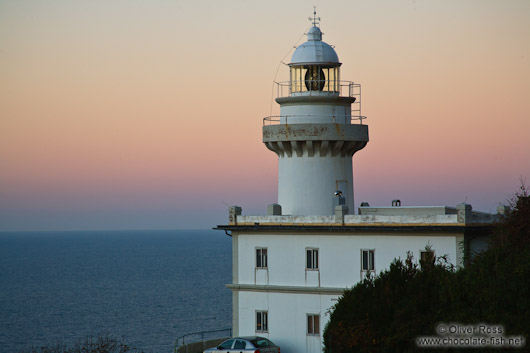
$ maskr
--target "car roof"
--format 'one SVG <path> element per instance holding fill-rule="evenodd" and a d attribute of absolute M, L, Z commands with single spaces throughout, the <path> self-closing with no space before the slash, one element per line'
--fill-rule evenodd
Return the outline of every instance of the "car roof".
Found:
<path fill-rule="evenodd" d="M 235 337 L 232 339 L 241 339 L 252 340 L 261 339 L 265 339 L 269 340 L 267 338 L 259 336 L 243 336 L 239 337 Z"/>

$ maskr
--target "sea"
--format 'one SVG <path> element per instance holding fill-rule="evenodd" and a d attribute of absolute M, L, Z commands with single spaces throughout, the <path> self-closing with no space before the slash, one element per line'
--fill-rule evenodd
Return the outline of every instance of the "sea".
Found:
<path fill-rule="evenodd" d="M 176 339 L 189 333 L 232 328 L 231 292 L 224 285 L 231 282 L 231 238 L 221 231 L 201 230 L 143 231 L 81 231 L 0 233 L 0 352 L 14 352 L 29 351 L 31 347 L 41 347 L 59 342 L 69 344 L 90 336 L 106 335 L 124 340 L 127 344 L 145 352 L 173 352 Z"/>

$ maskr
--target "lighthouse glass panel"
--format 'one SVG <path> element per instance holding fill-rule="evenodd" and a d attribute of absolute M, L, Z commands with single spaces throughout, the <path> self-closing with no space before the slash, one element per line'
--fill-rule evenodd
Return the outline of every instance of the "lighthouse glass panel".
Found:
<path fill-rule="evenodd" d="M 305 86 L 308 91 L 322 91 L 324 88 L 326 83 L 325 80 L 326 77 L 323 70 L 319 65 L 313 65 L 308 67 L 304 77 L 304 82 Z"/>
<path fill-rule="evenodd" d="M 294 65 L 290 67 L 290 85 L 291 93 L 314 92 L 322 92 L 339 93 L 339 67 L 327 67 L 320 65 Z"/>

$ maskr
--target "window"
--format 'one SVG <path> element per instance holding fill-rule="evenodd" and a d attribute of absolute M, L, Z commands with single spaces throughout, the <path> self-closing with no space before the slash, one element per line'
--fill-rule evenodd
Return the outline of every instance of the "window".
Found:
<path fill-rule="evenodd" d="M 251 339 L 250 342 L 256 347 L 262 348 L 271 347 L 275 346 L 272 342 L 265 338 L 261 337 L 256 337 L 255 339 Z"/>
<path fill-rule="evenodd" d="M 234 342 L 234 340 L 227 340 L 218 346 L 218 349 L 223 350 L 227 349 L 231 349 Z"/>
<path fill-rule="evenodd" d="M 241 340 L 236 340 L 234 347 L 234 349 L 245 349 L 246 347 L 246 342 Z"/>
<path fill-rule="evenodd" d="M 267 268 L 268 266 L 267 252 L 267 248 L 256 248 L 256 268 Z"/>
<path fill-rule="evenodd" d="M 318 255 L 318 249 L 306 249 L 306 269 L 312 270 L 316 270 L 319 268 Z"/>
<path fill-rule="evenodd" d="M 320 333 L 320 315 L 316 314 L 308 314 L 307 317 L 307 335 L 319 335 Z"/>
<path fill-rule="evenodd" d="M 266 311 L 257 311 L 256 314 L 256 332 L 268 332 L 268 312 Z"/>
<path fill-rule="evenodd" d="M 428 250 L 424 250 L 426 251 L 420 251 L 420 263 L 434 263 L 435 261 L 435 256 L 434 251 Z"/>
<path fill-rule="evenodd" d="M 375 250 L 361 250 L 361 257 L 362 261 L 361 268 L 362 271 L 375 271 Z"/>

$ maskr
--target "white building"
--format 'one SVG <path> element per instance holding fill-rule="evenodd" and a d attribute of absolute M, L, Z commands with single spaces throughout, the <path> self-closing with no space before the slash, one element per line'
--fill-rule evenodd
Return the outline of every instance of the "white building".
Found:
<path fill-rule="evenodd" d="M 432 254 L 423 252 L 428 244 L 436 255 L 448 255 L 450 261 L 457 266 L 462 266 L 465 252 L 481 246 L 488 227 L 496 216 L 472 211 L 471 205 L 463 204 L 453 207 L 402 207 L 397 199 L 391 207 L 372 207 L 362 204 L 356 216 L 353 195 L 352 155 L 368 143 L 368 130 L 360 111 L 360 85 L 340 80 L 340 63 L 334 49 L 322 41 L 322 34 L 314 18 L 307 41 L 296 49 L 290 62 L 290 82 L 278 83 L 280 116 L 264 118 L 263 141 L 279 158 L 278 204 L 269 205 L 267 215 L 257 216 L 243 216 L 240 207 L 235 206 L 230 209 L 229 224 L 216 227 L 232 236 L 233 252 L 233 283 L 226 286 L 233 291 L 233 332 L 235 336 L 258 335 L 267 337 L 280 346 L 282 353 L 307 352 L 322 352 L 323 330 L 329 318 L 329 311 L 346 288 L 351 288 L 369 272 L 376 273 L 388 267 L 392 260 L 412 251 L 416 259 Z"/>

